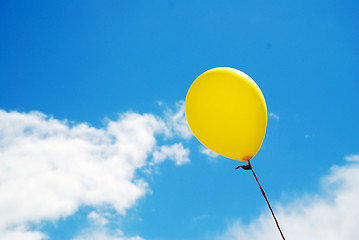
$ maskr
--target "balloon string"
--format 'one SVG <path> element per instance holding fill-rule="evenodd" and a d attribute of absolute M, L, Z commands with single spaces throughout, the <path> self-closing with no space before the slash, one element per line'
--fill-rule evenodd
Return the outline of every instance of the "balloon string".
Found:
<path fill-rule="evenodd" d="M 251 170 L 257 182 L 259 187 L 260 187 L 261 192 L 266 201 L 268 206 L 275 221 L 277 227 L 283 240 L 285 240 L 285 238 L 282 232 L 276 217 L 269 202 L 263 189 L 257 177 L 249 160 L 248 159 L 248 164 L 244 166 L 239 166 L 235 169 L 241 168 L 240 167 L 245 170 Z"/>

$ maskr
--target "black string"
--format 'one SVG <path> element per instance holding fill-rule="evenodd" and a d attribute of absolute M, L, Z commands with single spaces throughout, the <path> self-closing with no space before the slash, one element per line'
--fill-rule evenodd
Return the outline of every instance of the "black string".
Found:
<path fill-rule="evenodd" d="M 243 168 L 241 169 L 247 170 L 251 170 L 260 188 L 262 194 L 265 199 L 270 210 L 274 219 L 278 229 L 283 239 L 284 240 L 285 240 L 285 238 L 282 232 L 276 217 L 269 202 L 263 189 L 259 182 L 258 178 L 257 177 L 249 160 L 248 159 L 248 163 L 249 164 L 236 167 L 236 169 Z"/>

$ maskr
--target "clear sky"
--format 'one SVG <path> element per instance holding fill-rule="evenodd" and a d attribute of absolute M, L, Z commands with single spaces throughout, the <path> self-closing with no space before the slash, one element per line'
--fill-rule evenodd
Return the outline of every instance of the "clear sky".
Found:
<path fill-rule="evenodd" d="M 246 73 L 256 81 L 265 96 L 269 114 L 267 132 L 261 149 L 252 163 L 289 239 L 358 240 L 359 211 L 356 204 L 359 198 L 359 103 L 358 99 L 359 81 L 359 5 L 357 1 L 267 1 L 176 1 L 1 1 L 0 9 L 0 239 L 74 239 L 114 240 L 211 239 L 281 239 L 251 173 L 234 169 L 240 162 L 215 155 L 207 150 L 192 136 L 187 127 L 183 110 L 183 103 L 188 89 L 197 76 L 210 68 L 222 66 L 234 67 Z"/>

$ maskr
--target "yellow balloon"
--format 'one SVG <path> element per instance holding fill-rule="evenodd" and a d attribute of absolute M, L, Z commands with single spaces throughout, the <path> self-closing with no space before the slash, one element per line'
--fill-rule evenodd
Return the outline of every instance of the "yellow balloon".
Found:
<path fill-rule="evenodd" d="M 267 110 L 264 97 L 258 85 L 246 74 L 236 69 L 225 67 L 219 67 L 207 71 L 202 74 L 193 82 L 188 91 L 185 102 L 185 115 L 190 128 L 197 139 L 208 148 L 219 154 L 232 159 L 242 161 L 248 161 L 256 155 L 260 148 L 265 135 L 267 123 Z"/>

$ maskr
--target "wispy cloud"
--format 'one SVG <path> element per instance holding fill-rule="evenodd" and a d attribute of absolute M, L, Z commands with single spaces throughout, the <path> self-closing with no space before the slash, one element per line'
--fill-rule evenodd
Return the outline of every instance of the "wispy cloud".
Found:
<path fill-rule="evenodd" d="M 60 218 L 69 216 L 76 212 L 81 205 L 97 207 L 105 204 L 112 207 L 118 214 L 125 214 L 127 209 L 131 208 L 139 198 L 143 197 L 148 192 L 149 186 L 145 179 L 137 177 L 136 172 L 140 169 L 150 165 L 151 156 L 157 152 L 157 163 L 167 159 L 172 159 L 178 165 L 188 162 L 189 150 L 179 143 L 170 145 L 158 146 L 156 137 L 172 135 L 188 137 L 182 127 L 182 108 L 172 111 L 162 118 L 150 114 L 122 113 L 116 121 L 108 120 L 104 128 L 94 128 L 86 123 L 70 124 L 66 121 L 59 120 L 38 112 L 25 113 L 0 111 L 0 220 L 0 239 L 42 239 L 46 236 L 38 231 L 29 231 L 28 224 L 46 220 L 55 221 Z M 105 225 L 106 219 L 94 212 L 88 218 Z M 119 235 L 115 238 L 105 235 L 98 239 L 142 239 L 138 237 L 128 238 Z M 169 125 L 168 119 L 173 119 Z"/>
<path fill-rule="evenodd" d="M 351 155 L 347 155 L 345 156 L 345 160 L 349 162 L 359 162 L 359 154 L 349 154 Z"/>
<path fill-rule="evenodd" d="M 178 101 L 174 109 L 170 108 L 167 108 L 165 116 L 167 126 L 171 129 L 173 133 L 182 138 L 190 139 L 193 135 L 188 125 L 185 115 L 185 105 L 184 101 Z"/>
<path fill-rule="evenodd" d="M 201 146 L 200 148 L 200 152 L 205 155 L 206 155 L 210 158 L 216 158 L 220 155 L 215 152 L 211 150 L 204 146 Z"/>
<path fill-rule="evenodd" d="M 269 117 L 274 119 L 279 120 L 280 119 L 279 115 L 276 114 L 272 112 L 270 112 L 269 115 Z"/>
<path fill-rule="evenodd" d="M 168 158 L 169 159 L 173 160 L 177 165 L 181 165 L 190 161 L 189 156 L 189 149 L 184 148 L 182 144 L 183 143 L 176 143 L 170 146 L 165 145 L 160 147 L 160 148 L 153 153 L 154 164 L 155 163 L 159 163 L 163 161 Z"/>
<path fill-rule="evenodd" d="M 191 219 L 195 222 L 198 222 L 206 220 L 212 218 L 212 216 L 207 214 L 202 214 L 204 215 L 201 215 L 193 217 L 193 219 Z"/>
<path fill-rule="evenodd" d="M 93 229 L 89 229 L 84 233 L 72 239 L 73 240 L 144 240 L 142 237 L 138 236 L 129 237 L 124 235 L 122 231 L 118 231 L 114 233 L 110 233 L 105 229 L 100 229 L 97 228 Z"/>
<path fill-rule="evenodd" d="M 107 223 L 108 225 L 108 221 L 105 216 L 94 211 L 93 211 L 88 215 L 88 219 L 92 221 L 91 225 L 87 228 L 82 230 L 79 234 L 72 239 L 73 240 L 142 240 L 144 239 L 139 236 L 133 236 L 131 237 L 127 236 L 120 230 L 119 229 L 110 231 L 106 226 Z"/>
<path fill-rule="evenodd" d="M 293 240 L 312 239 L 340 240 L 343 239 L 359 239 L 358 225 L 359 219 L 359 208 L 357 208 L 359 192 L 359 164 L 355 162 L 342 166 L 333 166 L 329 175 L 322 178 L 322 193 L 295 199 L 289 205 L 277 205 L 275 208 L 283 231 L 286 237 Z M 256 240 L 262 239 L 272 240 L 281 239 L 272 218 L 268 212 L 262 214 L 247 225 L 238 220 L 232 223 L 224 234 L 216 238 L 218 240 Z M 348 161 L 357 160 L 357 155 L 349 155 Z"/>
<path fill-rule="evenodd" d="M 108 221 L 106 217 L 100 214 L 95 211 L 91 211 L 88 215 L 88 219 L 92 221 L 97 225 L 103 226 L 109 223 L 108 222 Z"/>

